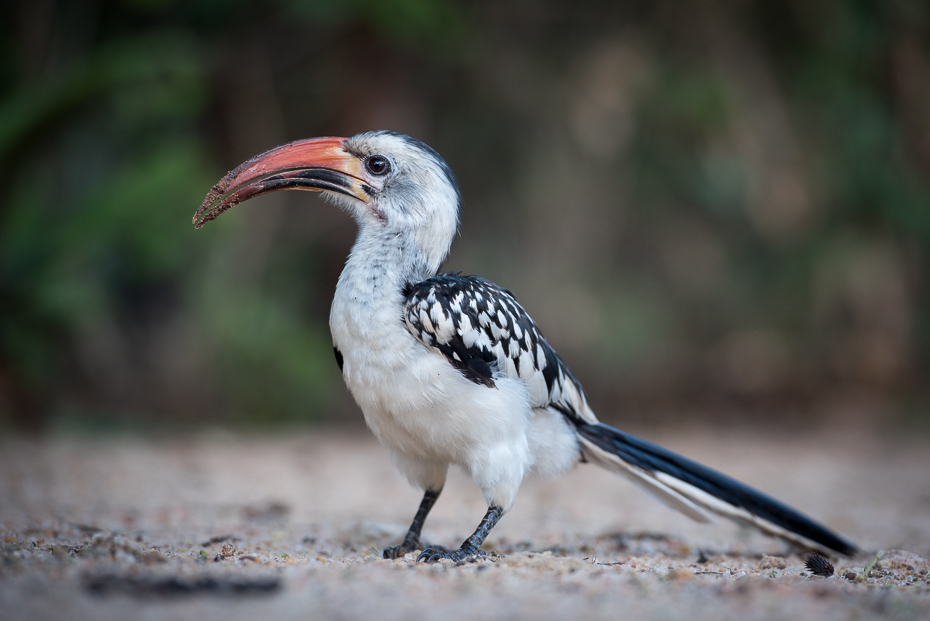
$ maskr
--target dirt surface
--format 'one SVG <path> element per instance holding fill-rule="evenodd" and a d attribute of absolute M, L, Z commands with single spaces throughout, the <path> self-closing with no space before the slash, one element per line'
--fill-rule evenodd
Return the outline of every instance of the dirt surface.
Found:
<path fill-rule="evenodd" d="M 295 618 L 449 619 L 454 618 L 799 619 L 930 618 L 930 446 L 926 439 L 808 438 L 744 432 L 654 433 L 642 435 L 755 485 L 811 514 L 857 542 L 865 552 L 854 559 L 831 558 L 837 573 L 827 578 L 809 575 L 801 555 L 780 542 L 724 522 L 701 526 L 671 511 L 623 479 L 586 464 L 555 481 L 530 480 L 523 486 L 515 507 L 491 534 L 485 548 L 495 551 L 477 562 L 428 565 L 380 559 L 382 548 L 399 542 L 421 498 L 395 471 L 382 449 L 368 435 L 304 431 L 283 436 L 261 437 L 213 433 L 156 439 L 134 437 L 23 439 L 0 439 L 0 619 Z M 425 541 L 455 546 L 471 533 L 486 508 L 479 493 L 461 473 L 454 471 L 424 530 Z"/>

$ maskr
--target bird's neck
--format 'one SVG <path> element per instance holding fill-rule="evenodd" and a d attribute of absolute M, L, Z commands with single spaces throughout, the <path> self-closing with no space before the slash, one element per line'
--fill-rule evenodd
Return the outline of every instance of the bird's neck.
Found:
<path fill-rule="evenodd" d="M 427 236 L 425 240 L 417 238 L 422 236 L 399 233 L 388 228 L 366 223 L 361 227 L 343 274 L 344 278 L 353 277 L 364 277 L 366 287 L 386 288 L 400 291 L 409 283 L 415 283 L 435 276 L 449 251 L 451 240 L 447 241 Z"/>
<path fill-rule="evenodd" d="M 339 281 L 339 289 L 352 291 L 353 297 L 361 303 L 384 304 L 402 303 L 402 292 L 407 285 L 435 276 L 447 253 L 449 244 L 437 244 L 435 248 L 423 248 L 415 237 L 405 235 L 372 225 L 362 227 Z"/>
<path fill-rule="evenodd" d="M 426 256 L 401 236 L 385 236 L 362 228 L 338 282 L 330 314 L 330 325 L 335 345 L 345 356 L 344 372 L 350 374 L 361 363 L 353 357 L 363 352 L 368 365 L 375 360 L 394 361 L 399 351 L 409 344 L 411 338 L 403 323 L 404 290 L 409 283 L 418 282 L 435 275 L 440 261 Z"/>

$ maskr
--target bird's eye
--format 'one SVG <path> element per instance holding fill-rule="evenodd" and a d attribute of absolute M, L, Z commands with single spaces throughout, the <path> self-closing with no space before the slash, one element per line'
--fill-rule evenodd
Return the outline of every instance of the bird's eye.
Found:
<path fill-rule="evenodd" d="M 388 159 L 379 155 L 370 156 L 366 161 L 366 167 L 369 172 L 374 175 L 381 176 L 387 174 L 391 169 L 390 163 Z"/>

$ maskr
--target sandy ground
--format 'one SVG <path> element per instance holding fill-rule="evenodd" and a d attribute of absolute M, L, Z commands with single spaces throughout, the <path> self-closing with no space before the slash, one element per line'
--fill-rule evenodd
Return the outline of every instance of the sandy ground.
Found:
<path fill-rule="evenodd" d="M 514 508 L 492 533 L 485 547 L 496 552 L 477 562 L 428 565 L 380 559 L 381 548 L 400 541 L 421 495 L 406 484 L 374 440 L 363 434 L 311 430 L 270 437 L 215 433 L 156 439 L 123 436 L 102 438 L 56 437 L 40 441 L 9 437 L 0 441 L 0 619 L 247 619 L 366 618 L 393 619 L 601 618 L 652 619 L 930 619 L 930 445 L 926 438 L 889 440 L 861 437 L 801 439 L 758 432 L 653 433 L 644 435 L 761 488 L 806 511 L 856 541 L 866 552 L 853 559 L 833 558 L 837 574 L 827 578 L 811 576 L 803 566 L 803 557 L 782 543 L 728 523 L 701 526 L 671 511 L 621 478 L 586 464 L 556 481 L 528 480 Z M 425 541 L 455 546 L 471 532 L 486 509 L 478 492 L 460 472 L 454 473 L 425 527 Z M 880 550 L 884 554 L 869 572 L 864 571 Z"/>

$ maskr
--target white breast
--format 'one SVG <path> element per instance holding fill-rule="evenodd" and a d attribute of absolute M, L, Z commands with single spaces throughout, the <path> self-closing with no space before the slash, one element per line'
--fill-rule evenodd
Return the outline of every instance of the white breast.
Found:
<path fill-rule="evenodd" d="M 452 367 L 444 357 L 430 350 L 409 333 L 402 320 L 402 297 L 399 287 L 392 291 L 381 283 L 372 289 L 369 270 L 354 270 L 350 261 L 337 288 L 331 312 L 330 323 L 335 345 L 343 354 L 343 374 L 347 385 L 362 410 L 368 425 L 385 446 L 405 457 L 397 462 L 404 469 L 404 462 L 419 461 L 459 464 L 466 469 L 491 502 L 509 509 L 520 483 L 532 464 L 527 434 L 532 414 L 525 387 L 521 381 L 504 378 L 493 388 L 473 383 Z"/>

